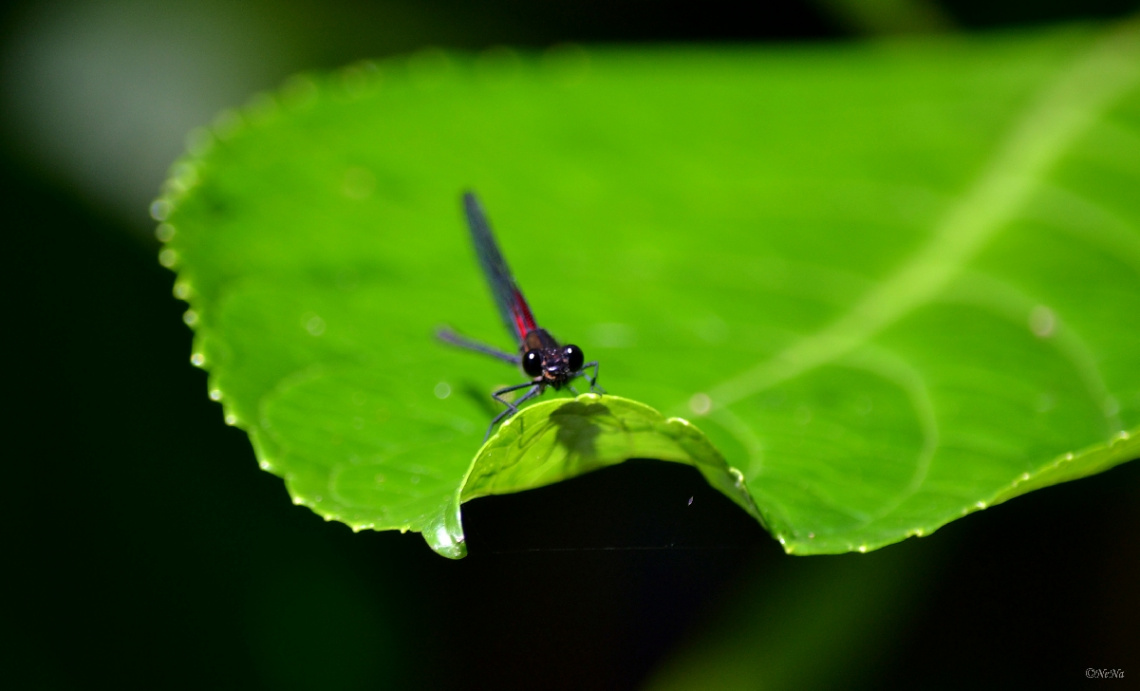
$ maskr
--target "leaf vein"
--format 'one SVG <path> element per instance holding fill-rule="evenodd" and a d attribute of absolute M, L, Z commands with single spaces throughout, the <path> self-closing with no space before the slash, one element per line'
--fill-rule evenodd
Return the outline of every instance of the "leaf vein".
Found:
<path fill-rule="evenodd" d="M 942 291 L 990 239 L 1001 231 L 1027 201 L 1044 176 L 1089 126 L 1140 80 L 1140 45 L 1135 24 L 1128 24 L 1101 38 L 1045 89 L 1012 130 L 987 169 L 957 203 L 952 205 L 934 230 L 929 241 L 891 276 L 867 293 L 847 313 L 817 333 L 790 346 L 773 357 L 721 383 L 709 393 L 714 405 L 728 405 L 833 361 L 865 343 L 881 331 Z"/>

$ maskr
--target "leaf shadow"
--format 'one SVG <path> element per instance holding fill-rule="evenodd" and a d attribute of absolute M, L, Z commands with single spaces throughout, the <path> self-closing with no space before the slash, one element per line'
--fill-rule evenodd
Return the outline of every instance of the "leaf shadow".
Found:
<path fill-rule="evenodd" d="M 612 419 L 614 415 L 608 406 L 600 402 L 586 403 L 575 400 L 561 406 L 550 414 L 549 421 L 557 427 L 556 438 L 559 445 L 582 458 L 596 459 L 597 451 L 597 438 L 603 432 L 598 420 L 604 416 Z"/>

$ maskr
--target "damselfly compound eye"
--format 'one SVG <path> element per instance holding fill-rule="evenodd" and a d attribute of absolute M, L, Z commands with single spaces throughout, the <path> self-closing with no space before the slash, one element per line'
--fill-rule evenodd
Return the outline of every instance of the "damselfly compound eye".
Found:
<path fill-rule="evenodd" d="M 584 356 L 582 350 L 575 345 L 567 345 L 564 349 L 564 354 L 571 372 L 577 372 L 582 368 L 584 361 Z"/>
<path fill-rule="evenodd" d="M 535 377 L 539 376 L 542 372 L 542 360 L 541 353 L 537 350 L 530 350 L 523 355 L 522 367 L 525 373 L 530 376 Z"/>

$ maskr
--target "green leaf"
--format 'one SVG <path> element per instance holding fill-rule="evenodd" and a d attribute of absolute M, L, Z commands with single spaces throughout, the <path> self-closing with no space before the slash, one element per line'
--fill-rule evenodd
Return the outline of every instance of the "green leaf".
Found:
<path fill-rule="evenodd" d="M 1140 454 L 1140 30 L 1133 23 L 1112 29 L 819 47 L 559 51 L 522 58 L 502 49 L 472 59 L 433 52 L 294 81 L 195 134 L 153 211 L 166 246 L 159 259 L 179 272 L 174 294 L 191 302 L 187 320 L 196 330 L 194 361 L 210 370 L 211 396 L 222 401 L 228 421 L 249 431 L 262 466 L 284 478 L 295 501 L 356 528 L 417 530 L 442 554 L 463 554 L 460 501 L 545 484 L 637 456 L 691 463 L 797 554 L 863 551 L 929 532 L 962 515 L 1038 488 L 1102 471 Z M 479 190 L 506 255 L 543 325 L 601 362 L 601 384 L 618 396 L 549 400 L 529 407 L 479 450 L 479 438 L 495 410 L 488 392 L 523 378 L 504 364 L 439 344 L 431 334 L 445 322 L 471 337 L 507 345 L 472 254 L 457 200 L 466 187 Z M 720 452 L 690 424 L 666 416 L 691 416 Z"/>

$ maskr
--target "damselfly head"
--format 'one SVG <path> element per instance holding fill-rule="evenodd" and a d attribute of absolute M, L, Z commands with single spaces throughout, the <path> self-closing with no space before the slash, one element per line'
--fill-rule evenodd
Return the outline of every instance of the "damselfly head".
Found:
<path fill-rule="evenodd" d="M 536 348 L 523 352 L 521 365 L 527 375 L 557 389 L 578 375 L 584 363 L 584 355 L 580 348 L 575 345 Z"/>

